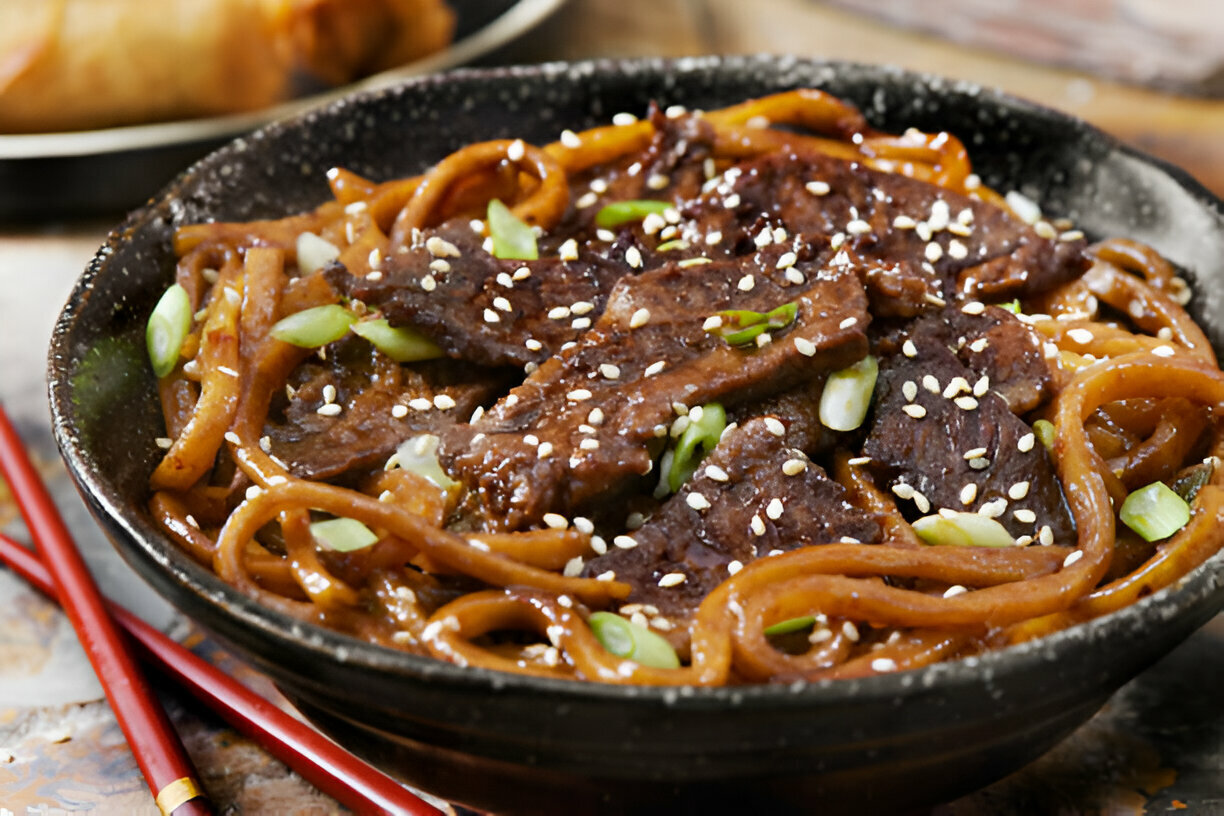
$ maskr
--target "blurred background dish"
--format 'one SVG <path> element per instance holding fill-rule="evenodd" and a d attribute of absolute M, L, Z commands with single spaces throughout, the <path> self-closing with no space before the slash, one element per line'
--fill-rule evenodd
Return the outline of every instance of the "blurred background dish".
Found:
<path fill-rule="evenodd" d="M 8 121 L 0 111 L 0 141 L 0 220 L 25 222 L 47 216 L 65 217 L 118 212 L 138 204 L 190 162 L 232 138 L 274 120 L 361 89 L 381 87 L 409 77 L 465 64 L 511 42 L 538 24 L 562 5 L 565 0 L 448 0 L 453 14 L 453 38 L 447 46 L 403 64 L 325 91 L 318 79 L 311 81 L 312 93 L 252 110 L 198 118 L 59 132 L 11 132 L 14 126 L 30 127 L 27 119 Z M 269 59 L 239 67 L 241 77 L 215 92 L 219 96 L 246 88 L 249 100 L 237 99 L 233 107 L 240 109 L 260 98 L 275 98 L 287 76 Z M 317 77 L 343 81 L 363 67 L 358 54 L 349 59 L 322 59 L 320 52 L 335 51 L 337 39 L 318 38 L 307 32 L 299 49 Z M 0 25 L 8 14 L 34 12 L 23 3 L 0 7 Z M 5 91 L 7 63 L 0 59 L 0 95 Z M 325 19 L 310 28 L 315 33 L 336 28 Z M 149 109 L 151 113 L 167 109 L 175 100 L 167 98 Z M 33 6 L 44 16 L 59 2 Z M 73 66 L 77 72 L 92 70 L 88 64 Z M 135 115 L 135 106 L 114 115 Z M 6 42 L 0 36 L 0 57 L 10 57 L 2 49 Z M 427 39 L 436 40 L 445 32 L 439 30 Z M 377 61 L 368 64 L 378 70 L 383 64 Z M 434 27 L 446 28 L 444 19 Z"/>

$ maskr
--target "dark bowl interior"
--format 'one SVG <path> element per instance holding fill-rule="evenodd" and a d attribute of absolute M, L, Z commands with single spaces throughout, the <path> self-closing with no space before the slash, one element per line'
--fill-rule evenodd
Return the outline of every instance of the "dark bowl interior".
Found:
<path fill-rule="evenodd" d="M 376 180 L 416 172 L 470 141 L 511 136 L 550 142 L 565 126 L 577 129 L 605 122 L 617 111 L 642 112 L 652 100 L 708 109 L 776 90 L 813 85 L 854 101 L 882 129 L 948 129 L 963 138 L 985 183 L 1026 193 L 1051 213 L 1071 217 L 1091 236 L 1128 235 L 1151 244 L 1184 269 L 1198 291 L 1192 310 L 1220 348 L 1224 231 L 1219 202 L 1181 172 L 1135 152 L 1078 120 L 979 87 L 885 68 L 781 58 L 707 58 L 678 61 L 603 62 L 463 72 L 420 80 L 348 100 L 234 142 L 191 168 L 113 233 L 77 285 L 57 325 L 50 351 L 50 391 L 57 442 L 88 503 L 127 560 L 162 594 L 267 673 L 325 729 L 428 790 L 470 805 L 506 812 L 675 812 L 742 805 L 782 812 L 889 812 L 943 801 L 992 781 L 1033 759 L 1093 714 L 1118 686 L 1162 655 L 1224 606 L 1224 558 L 1216 557 L 1178 584 L 1114 615 L 1002 652 L 890 676 L 789 686 L 657 689 L 550 681 L 454 666 L 369 645 L 263 609 L 188 559 L 155 529 L 145 511 L 146 480 L 159 454 L 152 440 L 164 432 L 142 343 L 146 315 L 172 276 L 171 233 L 179 225 L 203 220 L 265 218 L 311 207 L 328 197 L 323 171 L 339 163 Z"/>

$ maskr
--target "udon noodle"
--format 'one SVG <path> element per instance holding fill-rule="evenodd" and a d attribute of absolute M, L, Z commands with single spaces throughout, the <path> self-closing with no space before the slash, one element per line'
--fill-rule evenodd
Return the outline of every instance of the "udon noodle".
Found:
<path fill-rule="evenodd" d="M 417 177 L 376 182 L 339 168 L 328 173 L 333 199 L 308 212 L 268 221 L 185 225 L 176 232 L 177 280 L 190 304 L 185 337 L 158 383 L 166 421 L 165 454 L 150 478 L 152 516 L 187 553 L 244 593 L 281 612 L 390 647 L 475 667 L 612 683 L 709 685 L 887 674 L 1020 642 L 1114 611 L 1177 581 L 1221 546 L 1218 408 L 1224 401 L 1224 381 L 1207 338 L 1182 307 L 1190 293 L 1174 268 L 1150 248 L 1117 236 L 1090 245 L 1071 224 L 1043 217 L 1032 201 L 984 187 L 954 134 L 878 133 L 853 107 L 818 91 L 797 89 L 715 111 L 654 110 L 537 146 L 505 139 L 464 146 Z M 1170 510 L 1184 515 L 1154 531 L 1142 526 Z M 1125 512 L 1159 493 L 1156 511 Z M 325 315 L 340 319 L 338 332 L 320 329 Z M 336 518 L 349 538 L 326 532 Z"/>

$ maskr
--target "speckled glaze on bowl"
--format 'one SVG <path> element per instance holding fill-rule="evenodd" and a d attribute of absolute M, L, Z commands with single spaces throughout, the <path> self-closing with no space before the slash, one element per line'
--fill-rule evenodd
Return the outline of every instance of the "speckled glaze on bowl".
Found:
<path fill-rule="evenodd" d="M 127 560 L 162 594 L 270 675 L 327 731 L 424 788 L 465 804 L 502 813 L 687 812 L 895 812 L 943 801 L 992 781 L 1033 759 L 1093 714 L 1112 692 L 1224 607 L 1224 558 L 1216 557 L 1177 585 L 1113 615 L 1020 647 L 912 672 L 834 683 L 718 688 L 632 688 L 555 681 L 467 669 L 369 645 L 262 609 L 192 562 L 158 533 L 145 512 L 146 480 L 159 454 L 152 440 L 164 433 L 142 342 L 146 316 L 172 275 L 170 237 L 176 225 L 203 220 L 266 218 L 310 207 L 327 198 L 324 170 L 338 163 L 377 179 L 415 172 L 471 141 L 514 136 L 545 143 L 562 130 L 604 123 L 617 111 L 642 112 L 652 100 L 708 109 L 775 90 L 812 85 L 853 100 L 879 128 L 949 130 L 962 137 L 984 182 L 1003 190 L 1018 189 L 1095 236 L 1126 235 L 1150 243 L 1183 268 L 1198 290 L 1192 309 L 1220 348 L 1224 270 L 1224 224 L 1220 203 L 1183 173 L 1127 148 L 1077 120 L 976 86 L 879 67 L 765 57 L 583 63 L 454 73 L 350 99 L 235 142 L 191 168 L 111 235 L 76 287 L 57 325 L 50 351 L 50 394 L 57 442 L 88 503 Z"/>

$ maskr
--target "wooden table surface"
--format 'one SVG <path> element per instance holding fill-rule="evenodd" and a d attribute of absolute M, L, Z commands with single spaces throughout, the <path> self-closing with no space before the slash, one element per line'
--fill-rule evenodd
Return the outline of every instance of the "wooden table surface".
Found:
<path fill-rule="evenodd" d="M 771 52 L 888 63 L 993 85 L 1084 117 L 1124 140 L 1181 165 L 1220 195 L 1224 188 L 1224 100 L 1178 96 L 1063 69 L 1044 67 L 903 30 L 810 0 L 571 0 L 551 20 L 483 62 L 492 63 L 612 56 Z M 1118 693 L 1098 716 L 1034 764 L 978 793 L 934 809 L 934 814 L 1141 814 L 1186 809 L 1194 813 L 1224 813 L 1224 708 L 1216 701 L 1224 669 L 1224 618 L 1218 618 Z M 61 613 L 0 569 L 0 816 L 67 813 L 156 815 L 134 762 Z M 65 478 L 51 442 L 42 383 L 45 339 L 70 286 L 116 217 L 88 221 L 0 227 L 0 395 L 31 445 L 100 581 L 144 616 L 222 659 L 126 570 L 93 524 Z M 168 689 L 164 697 L 221 812 L 257 814 L 332 814 L 343 810 L 189 700 Z M 0 486 L 0 530 L 23 536 L 11 504 Z M 234 667 L 256 686 L 269 690 L 261 677 Z M 151 193 L 164 179 L 149 179 Z"/>

